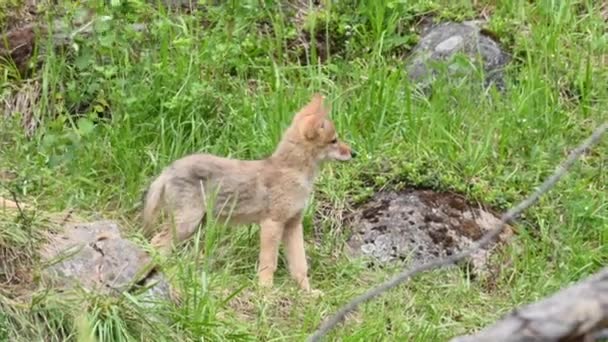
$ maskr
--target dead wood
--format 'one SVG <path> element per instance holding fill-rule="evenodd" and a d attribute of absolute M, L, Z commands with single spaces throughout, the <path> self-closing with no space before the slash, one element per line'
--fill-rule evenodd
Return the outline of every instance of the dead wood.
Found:
<path fill-rule="evenodd" d="M 602 336 L 608 326 L 608 268 L 605 268 L 596 274 L 537 302 L 516 309 L 494 324 L 472 335 L 453 338 L 450 342 L 479 342 L 502 341 L 507 342 L 540 341 L 581 342 L 592 341 Z"/>

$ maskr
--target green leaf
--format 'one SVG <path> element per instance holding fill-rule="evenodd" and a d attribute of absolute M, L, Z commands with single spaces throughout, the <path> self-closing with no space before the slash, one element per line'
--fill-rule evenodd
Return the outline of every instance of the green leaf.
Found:
<path fill-rule="evenodd" d="M 46 148 L 51 148 L 55 145 L 58 140 L 56 135 L 54 134 L 46 134 L 42 139 L 42 146 Z"/>
<path fill-rule="evenodd" d="M 86 118 L 79 118 L 77 122 L 78 130 L 78 131 L 81 136 L 85 136 L 89 134 L 93 131 L 95 127 L 94 123 L 90 120 Z"/>
<path fill-rule="evenodd" d="M 90 55 L 86 54 L 82 54 L 76 58 L 74 62 L 74 64 L 78 69 L 83 70 L 89 67 L 92 59 Z"/>

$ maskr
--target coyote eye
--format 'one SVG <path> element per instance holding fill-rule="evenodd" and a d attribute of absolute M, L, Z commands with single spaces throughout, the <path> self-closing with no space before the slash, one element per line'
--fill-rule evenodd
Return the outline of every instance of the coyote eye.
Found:
<path fill-rule="evenodd" d="M 336 144 L 338 142 L 337 138 L 334 138 L 331 142 L 331 144 Z"/>

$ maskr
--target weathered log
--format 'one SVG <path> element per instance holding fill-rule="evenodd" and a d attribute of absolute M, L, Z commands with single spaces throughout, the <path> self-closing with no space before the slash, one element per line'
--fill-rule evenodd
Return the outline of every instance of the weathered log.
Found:
<path fill-rule="evenodd" d="M 502 341 L 506 342 L 541 341 L 592 341 L 605 335 L 608 327 L 608 266 L 596 274 L 556 293 L 550 297 L 514 310 L 496 323 L 472 335 L 453 338 L 450 342 L 479 342 Z"/>

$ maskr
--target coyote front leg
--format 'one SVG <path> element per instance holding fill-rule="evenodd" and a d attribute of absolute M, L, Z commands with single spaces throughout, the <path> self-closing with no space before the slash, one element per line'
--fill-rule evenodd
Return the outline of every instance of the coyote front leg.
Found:
<path fill-rule="evenodd" d="M 272 287 L 274 273 L 277 267 L 277 263 L 279 247 L 284 228 L 284 223 L 268 219 L 260 223 L 260 243 L 259 266 L 258 274 L 259 278 L 259 284 L 264 287 Z"/>
<path fill-rule="evenodd" d="M 307 274 L 308 268 L 305 252 L 303 234 L 302 217 L 299 215 L 288 222 L 283 233 L 283 240 L 286 251 L 286 256 L 290 273 L 292 277 L 303 290 L 307 291 L 311 291 Z"/>

